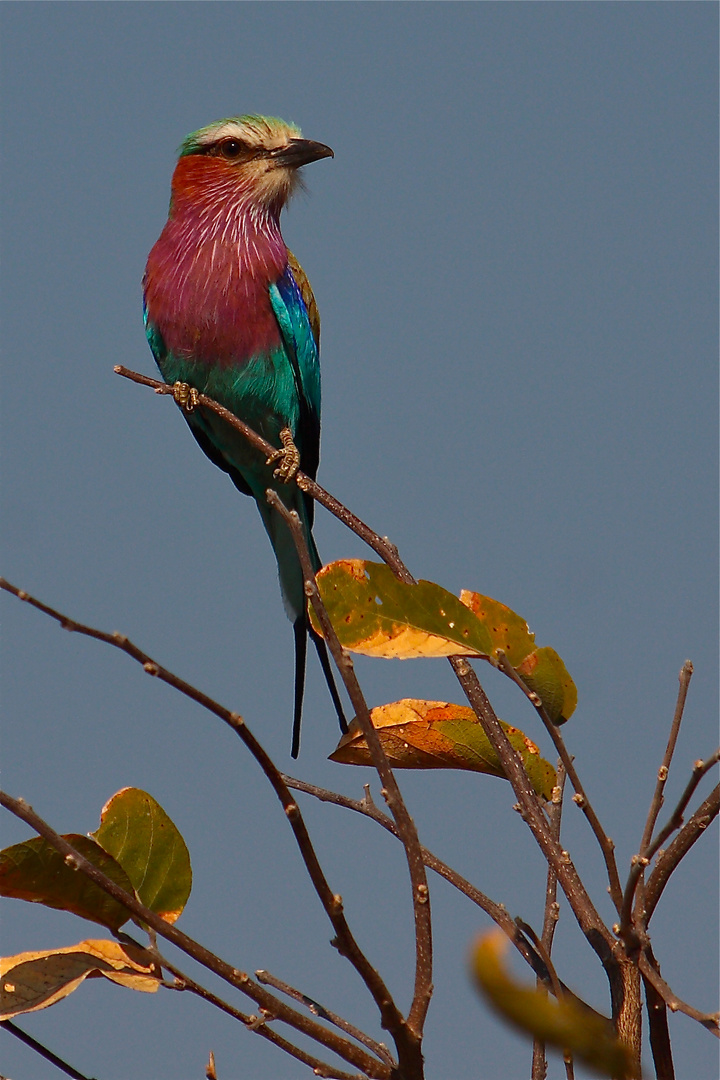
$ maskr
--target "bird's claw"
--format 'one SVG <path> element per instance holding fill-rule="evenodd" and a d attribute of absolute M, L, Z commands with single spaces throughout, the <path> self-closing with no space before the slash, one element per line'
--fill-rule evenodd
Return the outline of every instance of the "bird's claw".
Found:
<path fill-rule="evenodd" d="M 280 461 L 280 465 L 273 472 L 274 477 L 284 483 L 288 483 L 293 480 L 300 467 L 300 454 L 293 440 L 291 431 L 287 428 L 283 428 L 279 434 L 283 446 L 268 457 L 265 463 L 269 465 L 276 461 Z"/>
<path fill-rule="evenodd" d="M 188 413 L 192 412 L 196 408 L 199 403 L 199 395 L 197 390 L 186 383 L 182 382 L 175 382 L 172 388 L 174 399 L 178 405 Z"/>

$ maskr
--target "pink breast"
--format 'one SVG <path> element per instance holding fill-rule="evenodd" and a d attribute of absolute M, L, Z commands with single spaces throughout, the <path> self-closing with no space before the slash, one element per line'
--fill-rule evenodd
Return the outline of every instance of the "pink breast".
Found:
<path fill-rule="evenodd" d="M 238 210 L 222 205 L 214 215 L 206 209 L 182 207 L 182 211 L 171 216 L 148 258 L 144 286 L 149 322 L 158 327 L 169 350 L 177 356 L 223 365 L 241 362 L 259 354 L 270 352 L 281 344 L 280 331 L 270 303 L 268 287 L 282 275 L 287 258 L 286 249 L 276 224 L 266 221 L 260 230 L 248 221 L 238 220 Z"/>

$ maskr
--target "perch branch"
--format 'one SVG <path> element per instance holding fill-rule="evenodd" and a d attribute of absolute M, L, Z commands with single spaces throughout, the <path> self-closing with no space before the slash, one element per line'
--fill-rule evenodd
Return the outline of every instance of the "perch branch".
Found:
<path fill-rule="evenodd" d="M 373 549 L 401 578 L 407 572 L 398 556 L 396 547 L 387 539 L 379 536 L 346 507 L 326 491 L 308 475 L 300 470 L 295 474 L 295 482 L 308 495 L 323 506 Z M 211 398 L 203 394 L 198 394 L 197 403 L 215 413 L 238 431 L 266 458 L 276 451 L 276 447 L 269 443 L 237 417 Z M 126 379 L 151 388 L 160 395 L 173 395 L 173 386 L 133 371 L 121 365 L 116 365 L 114 371 Z"/>

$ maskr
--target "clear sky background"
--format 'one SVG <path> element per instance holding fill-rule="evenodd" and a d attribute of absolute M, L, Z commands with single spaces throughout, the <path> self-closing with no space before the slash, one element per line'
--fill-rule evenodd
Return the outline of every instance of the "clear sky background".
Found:
<path fill-rule="evenodd" d="M 680 666 L 690 656 L 696 668 L 668 792 L 668 808 L 717 739 L 716 354 L 717 5 L 707 3 L 203 3 L 3 3 L 3 574 L 75 618 L 127 634 L 162 662 L 242 714 L 282 768 L 357 797 L 371 773 L 326 762 L 338 733 L 317 664 L 311 661 L 301 758 L 291 766 L 292 634 L 280 601 L 273 556 L 255 509 L 201 454 L 172 403 L 113 375 L 117 362 L 155 375 L 141 323 L 140 282 L 147 254 L 164 224 L 176 148 L 186 133 L 223 116 L 255 111 L 291 119 L 337 154 L 304 170 L 308 188 L 287 211 L 283 232 L 313 282 L 323 318 L 323 485 L 394 542 L 415 576 L 484 592 L 512 606 L 563 657 L 579 688 L 579 708 L 564 734 L 617 853 L 623 875 L 638 844 L 672 715 Z M 358 978 L 327 944 L 332 932 L 304 876 L 282 811 L 238 740 L 219 723 L 108 648 L 75 637 L 4 596 L 3 783 L 62 831 L 92 831 L 106 798 L 126 784 L 150 790 L 180 826 L 192 854 L 196 883 L 180 927 L 241 968 L 266 969 L 380 1035 Z M 296 1080 L 310 1072 L 189 995 L 142 996 L 95 982 L 21 1025 L 97 1080 L 199 1078 L 212 1048 L 221 1080 Z M 540 926 L 545 863 L 519 818 L 508 783 L 475 775 L 437 771 L 399 777 L 424 842 L 515 915 Z M 467 981 L 467 948 L 488 918 L 444 883 L 432 878 L 437 989 L 427 1026 L 427 1080 L 502 1080 L 529 1075 L 530 1048 L 488 1014 Z M 413 956 L 408 885 L 401 849 L 375 826 L 344 811 L 302 800 L 318 851 L 360 941 L 407 1007 Z M 717 1008 L 717 831 L 688 856 L 654 918 L 655 950 L 676 993 L 703 1009 Z M 371 705 L 409 696 L 461 700 L 445 662 L 359 661 L 356 668 Z M 66 914 L 9 901 L 3 918 L 2 953 L 68 944 L 103 932 Z M 606 980 L 563 903 L 555 957 L 562 979 L 607 1012 Z M 679 1080 L 717 1080 L 717 1041 L 684 1016 L 671 1017 Z M 599 853 L 579 810 L 568 804 L 563 836 L 608 924 L 613 922 Z M 482 665 L 479 672 L 500 714 L 553 752 L 530 707 L 503 679 Z M 16 1080 L 42 1080 L 59 1074 L 2 1032 L 2 1072 Z M 320 509 L 315 535 L 325 560 L 366 553 L 358 541 Z M 3 843 L 24 839 L 29 830 L 3 815 Z"/>

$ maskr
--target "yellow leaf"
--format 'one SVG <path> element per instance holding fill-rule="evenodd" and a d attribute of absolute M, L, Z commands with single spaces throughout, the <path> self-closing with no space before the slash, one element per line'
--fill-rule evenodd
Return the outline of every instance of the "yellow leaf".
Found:
<path fill-rule="evenodd" d="M 509 943 L 503 931 L 493 930 L 480 937 L 473 951 L 472 968 L 476 984 L 491 1005 L 504 1019 L 529 1036 L 571 1054 L 604 1075 L 619 1080 L 635 1080 L 640 1074 L 629 1049 L 617 1039 L 610 1021 L 567 997 L 558 1002 L 544 993 L 515 982 L 503 965 L 503 955 Z"/>

